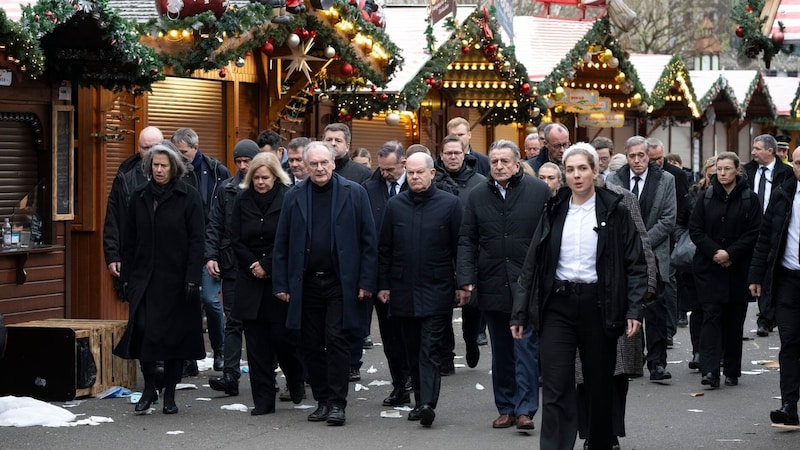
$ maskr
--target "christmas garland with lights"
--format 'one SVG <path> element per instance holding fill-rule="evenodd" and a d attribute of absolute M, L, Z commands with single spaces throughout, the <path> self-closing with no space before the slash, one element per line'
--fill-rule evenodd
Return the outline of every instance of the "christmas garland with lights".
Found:
<path fill-rule="evenodd" d="M 617 58 L 619 71 L 625 74 L 625 78 L 630 85 L 632 95 L 640 98 L 642 102 L 648 102 L 648 97 L 635 69 L 613 34 L 608 16 L 605 16 L 595 22 L 593 26 L 556 67 L 553 71 L 538 84 L 538 91 L 540 96 L 557 94 L 561 86 L 562 80 L 566 80 L 573 76 L 576 70 L 582 66 L 584 57 L 589 51 L 590 47 L 601 46 L 611 51 L 612 55 Z"/>
<path fill-rule="evenodd" d="M 684 79 L 689 92 L 685 93 L 687 97 L 694 95 L 688 71 L 681 58 L 677 55 L 674 55 L 666 66 L 649 96 L 649 103 L 653 110 L 657 110 L 664 106 L 667 97 L 674 81 L 680 76 Z M 687 101 L 692 101 L 689 97 Z"/>
<path fill-rule="evenodd" d="M 41 75 L 44 71 L 44 55 L 41 48 L 31 32 L 20 24 L 7 18 L 6 11 L 0 8 L 0 43 L 6 46 L 7 57 L 18 65 L 20 70 L 27 73 L 30 77 L 35 79 Z"/>
<path fill-rule="evenodd" d="M 730 12 L 730 17 L 737 26 L 735 30 L 735 35 L 743 40 L 739 49 L 739 54 L 754 59 L 763 53 L 762 58 L 768 70 L 770 67 L 772 58 L 779 53 L 791 54 L 794 50 L 794 45 L 784 46 L 784 26 L 782 22 L 778 21 L 779 31 L 767 36 L 762 33 L 763 26 L 768 18 L 762 16 L 765 0 L 738 0 L 733 6 Z"/>
<path fill-rule="evenodd" d="M 118 12 L 107 4 L 107 0 L 40 0 L 34 5 L 22 5 L 21 27 L 28 31 L 37 40 L 36 45 L 41 50 L 39 39 L 55 31 L 58 26 L 81 16 L 90 17 L 104 33 L 99 39 L 108 44 L 109 50 L 102 52 L 107 69 L 102 71 L 84 71 L 80 57 L 55 61 L 44 60 L 45 67 L 52 63 L 59 73 L 77 74 L 69 80 L 79 85 L 90 86 L 99 86 L 113 91 L 126 90 L 137 92 L 150 89 L 152 83 L 163 79 L 163 65 L 153 50 L 139 43 L 139 36 L 132 23 L 119 16 Z M 84 51 L 80 49 L 66 56 L 75 56 Z M 59 49 L 63 53 L 71 49 Z"/>
<path fill-rule="evenodd" d="M 705 111 L 721 93 L 724 93 L 735 107 L 737 116 L 742 118 L 742 106 L 737 100 L 734 92 L 724 75 L 721 73 L 708 90 L 702 97 L 697 100 L 698 109 L 701 111 Z"/>
<path fill-rule="evenodd" d="M 478 108 L 483 117 L 481 124 L 491 126 L 515 122 L 520 123 L 534 123 L 540 120 L 540 112 L 546 110 L 547 106 L 536 94 L 535 90 L 529 83 L 526 69 L 516 58 L 513 46 L 505 46 L 501 40 L 495 16 L 495 12 L 493 8 L 477 8 L 459 27 L 451 17 L 445 23 L 446 29 L 452 30 L 451 36 L 433 53 L 431 57 L 398 94 L 379 93 L 373 88 L 370 94 L 352 92 L 335 96 L 336 107 L 344 118 L 371 118 L 376 114 L 393 110 L 419 110 L 422 101 L 430 89 L 440 89 L 443 78 L 450 64 L 472 49 L 474 45 L 479 45 L 488 60 L 496 62 L 495 70 L 501 79 L 509 80 L 514 87 L 516 108 Z M 426 33 L 426 49 L 433 43 L 432 27 Z"/>
<path fill-rule="evenodd" d="M 749 85 L 741 105 L 742 110 L 746 115 L 746 111 L 754 95 L 762 92 L 770 108 L 771 116 L 748 117 L 749 120 L 753 122 L 767 123 L 772 122 L 777 118 L 777 109 L 773 101 L 762 75 L 760 71 L 759 71 Z"/>
<path fill-rule="evenodd" d="M 284 44 L 289 36 L 300 30 L 308 31 L 315 39 L 316 47 L 324 48 L 328 46 L 334 48 L 339 60 L 352 64 L 354 76 L 329 73 L 328 86 L 346 88 L 371 83 L 384 86 L 394 71 L 402 65 L 403 60 L 396 45 L 389 40 L 385 32 L 363 18 L 357 5 L 338 0 L 331 6 L 339 11 L 339 15 L 355 24 L 357 30 L 367 34 L 391 56 L 382 73 L 376 72 L 367 61 L 362 60 L 351 46 L 334 29 L 323 23 L 311 12 L 292 15 L 291 22 L 284 24 L 271 23 L 274 10 L 259 3 L 253 3 L 240 7 L 231 6 L 218 18 L 210 11 L 186 18 L 175 20 L 159 17 L 139 26 L 143 34 L 166 37 L 173 30 L 190 30 L 196 39 L 186 50 L 171 54 L 162 51 L 159 55 L 177 74 L 187 75 L 196 70 L 210 70 L 221 69 L 248 52 L 256 51 L 269 42 L 271 46 Z M 243 37 L 236 45 L 215 54 L 226 39 Z"/>

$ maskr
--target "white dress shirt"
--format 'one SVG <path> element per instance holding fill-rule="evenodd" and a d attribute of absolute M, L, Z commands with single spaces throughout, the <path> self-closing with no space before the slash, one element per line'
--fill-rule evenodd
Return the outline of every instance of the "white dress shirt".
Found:
<path fill-rule="evenodd" d="M 565 222 L 561 240 L 560 254 L 555 275 L 556 279 L 567 281 L 585 283 L 593 283 L 598 281 L 596 266 L 598 237 L 596 230 L 597 222 L 595 209 L 596 201 L 596 193 L 582 205 L 573 205 L 571 198 Z"/>
<path fill-rule="evenodd" d="M 498 189 L 503 199 L 507 198 L 506 197 L 506 192 L 507 192 L 506 188 L 505 188 L 495 181 L 495 185 Z"/>
<path fill-rule="evenodd" d="M 396 184 L 396 194 L 400 193 L 401 188 L 405 182 L 406 177 L 406 173 L 404 172 L 398 179 L 394 184 Z M 391 194 L 391 187 L 393 183 L 391 183 L 387 181 L 386 184 L 388 193 Z"/>
<path fill-rule="evenodd" d="M 800 261 L 797 260 L 800 256 L 800 193 L 800 185 L 799 185 L 793 201 L 784 254 L 781 265 L 786 268 L 792 270 L 800 270 Z"/>
<path fill-rule="evenodd" d="M 636 175 L 631 169 L 629 179 L 629 191 L 634 192 L 634 183 L 637 183 L 633 178 L 638 176 L 641 180 L 638 183 L 638 191 L 637 200 L 641 196 L 649 170 L 648 168 L 640 175 Z"/>

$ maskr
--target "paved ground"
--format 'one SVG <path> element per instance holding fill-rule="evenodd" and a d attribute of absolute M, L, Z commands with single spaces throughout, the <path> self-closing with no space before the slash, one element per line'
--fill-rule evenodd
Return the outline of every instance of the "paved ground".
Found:
<path fill-rule="evenodd" d="M 354 449 L 424 448 L 441 449 L 538 448 L 540 416 L 535 417 L 537 429 L 530 434 L 518 432 L 514 429 L 494 430 L 490 423 L 496 416 L 491 388 L 489 347 L 481 347 L 482 357 L 477 369 L 457 368 L 457 374 L 443 379 L 442 393 L 434 427 L 426 429 L 403 418 L 381 418 L 381 401 L 389 392 L 390 386 L 368 386 L 371 381 L 389 379 L 380 345 L 366 352 L 364 369 L 373 367 L 378 370 L 370 375 L 363 370 L 361 384 L 370 388 L 356 392 L 352 386 L 345 427 L 332 427 L 306 421 L 307 409 L 295 409 L 291 403 L 278 403 L 277 414 L 255 417 L 243 412 L 221 410 L 221 406 L 239 402 L 252 407 L 247 375 L 243 376 L 240 395 L 233 399 L 208 389 L 207 378 L 214 372 L 202 372 L 201 376 L 184 380 L 198 385 L 198 390 L 178 392 L 179 415 L 165 416 L 159 412 L 149 416 L 133 416 L 133 406 L 122 399 L 88 399 L 72 409 L 72 413 L 113 418 L 114 423 L 68 428 L 0 428 L 0 448 L 77 449 L 179 448 L 192 450 L 261 448 Z M 762 360 L 777 360 L 779 341 L 776 332 L 765 338 L 755 338 L 755 304 L 751 306 L 745 330 L 743 370 L 751 372 L 742 376 L 739 386 L 709 391 L 700 386 L 700 375 L 685 367 L 690 353 L 688 329 L 680 329 L 675 338 L 675 348 L 669 351 L 670 369 L 675 379 L 669 386 L 652 384 L 644 378 L 632 381 L 628 399 L 627 437 L 622 440 L 622 449 L 769 449 L 798 448 L 800 433 L 770 427 L 768 412 L 779 405 L 778 373 L 775 368 L 759 374 L 764 367 L 750 362 Z M 463 342 L 458 342 L 457 353 L 464 355 Z M 373 335 L 376 342 L 380 340 L 376 329 Z M 198 401 L 206 396 L 212 401 Z M 702 391 L 703 396 L 689 395 Z"/>

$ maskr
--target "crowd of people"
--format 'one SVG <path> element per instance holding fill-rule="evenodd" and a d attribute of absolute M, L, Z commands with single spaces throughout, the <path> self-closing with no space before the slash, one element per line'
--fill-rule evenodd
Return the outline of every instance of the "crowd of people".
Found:
<path fill-rule="evenodd" d="M 222 163 L 201 153 L 196 132 L 181 128 L 167 141 L 156 127 L 146 127 L 139 135 L 139 152 L 122 164 L 109 196 L 104 235 L 105 258 L 121 299 L 130 303 L 129 323 L 115 355 L 140 360 L 145 388 L 134 412 L 145 413 L 163 395 L 163 413 L 176 414 L 175 386 L 182 376 L 197 374 L 195 360 L 204 357 L 202 311 L 206 314 L 215 370 L 223 374 L 209 379 L 211 389 L 238 396 L 243 336 L 246 346 L 255 415 L 273 413 L 278 399 L 301 403 L 307 382 L 318 405 L 307 420 L 341 426 L 345 423 L 349 381 L 359 380 L 362 350 L 368 343 L 374 308 L 393 385 L 385 407 L 415 403 L 407 418 L 429 428 L 435 419 L 443 377 L 454 373 L 453 309 L 460 308 L 467 366 L 478 366 L 482 333 L 487 330 L 491 347 L 492 387 L 498 416 L 490 426 L 531 430 L 541 402 L 541 449 L 572 448 L 580 435 L 587 449 L 616 449 L 625 433 L 625 409 L 629 378 L 644 376 L 645 366 L 653 383 L 671 383 L 666 356 L 678 327 L 688 325 L 693 345 L 688 368 L 701 371 L 701 384 L 712 389 L 736 386 L 741 373 L 743 326 L 749 302 L 759 301 L 759 337 L 779 328 L 782 406 L 770 414 L 773 423 L 798 425 L 797 403 L 800 392 L 800 312 L 791 295 L 800 285 L 800 196 L 795 196 L 800 175 L 800 147 L 791 163 L 780 158 L 778 149 L 789 146 L 768 134 L 754 138 L 751 163 L 742 164 L 736 154 L 726 151 L 705 162 L 698 181 L 658 139 L 632 136 L 617 153 L 615 143 L 606 137 L 572 145 L 568 129 L 560 123 L 546 123 L 525 138 L 523 149 L 507 139 L 494 142 L 485 155 L 472 149 L 469 121 L 456 117 L 449 122 L 437 156 L 419 143 L 406 149 L 397 141 L 386 142 L 375 153 L 377 169 L 373 171 L 370 151 L 350 153 L 351 130 L 344 124 L 328 124 L 319 141 L 296 137 L 284 148 L 276 132 L 263 132 L 256 141 L 242 139 L 232 151 L 236 170 L 232 177 Z M 673 264 L 675 247 L 693 244 L 690 264 Z M 278 364 L 287 378 L 282 392 L 274 376 Z"/>

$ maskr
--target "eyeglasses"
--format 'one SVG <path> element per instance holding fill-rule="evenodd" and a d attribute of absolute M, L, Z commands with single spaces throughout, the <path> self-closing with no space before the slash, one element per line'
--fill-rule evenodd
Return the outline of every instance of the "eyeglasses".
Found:
<path fill-rule="evenodd" d="M 456 157 L 462 155 L 463 155 L 464 152 L 462 151 L 460 152 L 443 152 L 443 155 L 446 157 Z"/>
<path fill-rule="evenodd" d="M 566 141 L 568 142 L 558 144 L 548 143 L 548 147 L 552 148 L 554 150 L 566 149 L 567 148 L 571 145 L 569 141 Z"/>
<path fill-rule="evenodd" d="M 307 162 L 307 165 L 312 168 L 323 167 L 327 167 L 330 163 L 330 161 L 326 160 L 325 161 L 313 162 Z"/>

